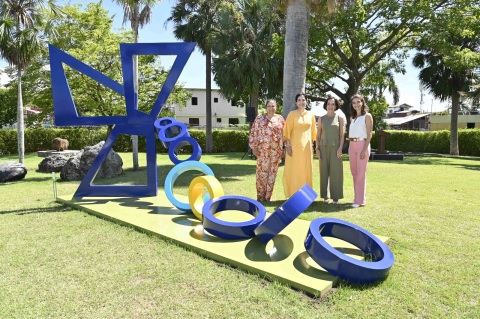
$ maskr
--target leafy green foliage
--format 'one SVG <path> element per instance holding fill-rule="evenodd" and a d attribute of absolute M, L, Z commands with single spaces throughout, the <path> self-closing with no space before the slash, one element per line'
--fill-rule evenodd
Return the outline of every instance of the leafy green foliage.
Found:
<path fill-rule="evenodd" d="M 369 100 L 368 98 L 368 100 L 367 104 L 369 108 L 369 112 L 370 112 L 373 118 L 373 123 L 374 125 L 373 130 L 376 131 L 385 129 L 387 126 L 383 119 L 384 118 L 389 105 L 388 104 L 384 96 L 380 96 L 375 99 Z"/>
<path fill-rule="evenodd" d="M 8 88 L 0 88 L 0 127 L 13 124 L 16 122 L 17 112 L 17 91 L 16 87 L 12 87 Z"/>
<path fill-rule="evenodd" d="M 244 95 L 250 96 L 249 106 L 258 108 L 259 99 L 274 98 L 280 96 L 282 87 L 283 55 L 279 55 L 275 46 L 274 38 L 282 34 L 284 17 L 282 13 L 271 6 L 271 1 L 257 0 L 253 1 L 237 1 L 233 4 L 225 3 L 219 15 L 219 28 L 212 34 L 212 40 L 216 44 L 211 48 L 215 54 L 212 67 L 215 81 L 220 87 L 221 94 L 230 99 L 238 100 Z"/>
<path fill-rule="evenodd" d="M 344 101 L 349 101 L 351 96 L 360 90 L 365 79 L 370 76 L 369 82 L 366 86 L 373 87 L 378 86 L 381 92 L 388 87 L 394 88 L 388 78 L 391 74 L 405 72 L 404 60 L 421 31 L 430 28 L 431 17 L 435 15 L 453 2 L 440 0 L 430 1 L 411 1 L 382 0 L 378 1 L 355 1 L 349 6 L 338 11 L 329 17 L 319 14 L 314 14 L 312 19 L 309 42 L 309 56 L 307 71 L 307 82 L 309 94 L 316 96 L 325 96 L 328 92 L 332 92 Z M 345 103 L 343 109 L 348 118 L 350 113 L 349 103 Z M 343 87 L 333 82 L 334 79 L 345 84 Z"/>
<path fill-rule="evenodd" d="M 48 5 L 51 15 L 57 15 L 61 13 L 58 9 L 53 0 L 36 0 L 28 1 L 10 0 L 0 2 L 0 57 L 6 60 L 9 64 L 15 68 L 18 79 L 17 122 L 18 132 L 18 150 L 19 162 L 23 164 L 24 158 L 24 108 L 21 76 L 27 66 L 36 59 L 44 43 L 46 36 L 55 36 L 55 30 L 45 12 Z"/>
<path fill-rule="evenodd" d="M 432 19 L 432 27 L 425 32 L 418 45 L 420 51 L 414 56 L 413 65 L 420 69 L 419 79 L 424 86 L 437 98 L 444 101 L 450 98 L 452 107 L 450 129 L 450 154 L 459 155 L 458 132 L 458 114 L 460 106 L 460 92 L 466 92 L 473 91 L 472 85 L 478 83 L 479 78 L 477 70 L 480 63 L 480 5 L 477 1 L 461 0 L 453 6 L 448 7 Z"/>

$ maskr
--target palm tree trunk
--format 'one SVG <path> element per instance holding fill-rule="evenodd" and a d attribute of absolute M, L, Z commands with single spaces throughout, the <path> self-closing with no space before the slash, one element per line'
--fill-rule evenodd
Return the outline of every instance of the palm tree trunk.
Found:
<path fill-rule="evenodd" d="M 450 128 L 450 154 L 453 155 L 459 155 L 458 135 L 458 115 L 460 99 L 460 94 L 456 91 L 454 90 L 451 95 L 452 101 L 451 121 Z"/>
<path fill-rule="evenodd" d="M 17 143 L 18 149 L 19 163 L 24 163 L 24 122 L 23 103 L 21 75 L 22 71 L 20 66 L 17 66 L 18 91 L 17 112 Z"/>
<path fill-rule="evenodd" d="M 212 108 L 211 101 L 212 103 L 211 92 L 211 66 L 212 68 L 211 59 L 211 50 L 205 50 L 206 60 L 206 153 L 211 153 L 213 144 L 212 131 L 212 120 L 211 118 Z"/>
<path fill-rule="evenodd" d="M 305 92 L 306 67 L 307 61 L 309 22 L 309 1 L 305 0 L 292 0 L 288 2 L 286 18 L 285 51 L 284 56 L 283 100 L 283 108 L 282 115 L 286 118 L 289 112 L 295 108 L 295 94 Z"/>

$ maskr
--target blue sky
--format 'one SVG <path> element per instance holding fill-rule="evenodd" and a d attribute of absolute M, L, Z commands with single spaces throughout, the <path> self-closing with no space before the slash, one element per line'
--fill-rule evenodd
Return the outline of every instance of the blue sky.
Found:
<path fill-rule="evenodd" d="M 139 42 L 179 42 L 174 36 L 172 31 L 173 27 L 173 22 L 165 26 L 165 22 L 170 15 L 172 6 L 176 3 L 172 0 L 163 0 L 161 3 L 154 7 L 152 19 L 149 24 L 139 31 Z M 412 67 L 410 61 L 406 61 L 407 71 L 405 75 L 397 74 L 395 78 L 400 91 L 400 99 L 399 104 L 405 103 L 414 106 L 415 109 L 420 110 L 420 92 L 418 78 L 418 70 Z M 188 88 L 205 88 L 205 57 L 196 49 L 185 67 L 179 79 Z M 103 0 L 103 7 L 110 12 L 111 16 L 115 14 L 114 23 L 115 28 L 122 28 L 123 14 L 122 8 L 111 0 Z M 437 111 L 446 109 L 446 103 L 433 99 L 433 97 L 425 92 L 424 98 L 423 111 Z M 83 0 L 57 0 L 57 4 L 61 5 L 79 3 L 86 5 L 88 3 L 93 1 Z M 165 67 L 169 67 L 173 63 L 173 59 L 162 58 L 162 63 Z M 6 66 L 5 61 L 0 61 L 0 67 Z M 388 103 L 393 103 L 391 97 L 387 96 Z M 216 84 L 212 82 L 212 87 L 217 88 Z M 129 24 L 124 27 L 129 29 Z"/>

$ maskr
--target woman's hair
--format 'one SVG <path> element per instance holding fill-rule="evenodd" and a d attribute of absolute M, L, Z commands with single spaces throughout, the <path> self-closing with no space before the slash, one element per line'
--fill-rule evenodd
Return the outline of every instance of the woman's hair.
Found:
<path fill-rule="evenodd" d="M 365 115 L 368 111 L 368 107 L 362 94 L 354 94 L 350 99 L 351 114 L 352 118 L 355 118 L 359 116 Z M 356 110 L 353 107 L 352 102 L 355 98 L 359 99 L 362 103 L 361 114 L 356 114 Z"/>
<path fill-rule="evenodd" d="M 328 97 L 325 101 L 323 107 L 326 111 L 327 109 L 327 107 L 328 101 L 333 99 L 335 103 L 335 110 L 338 110 L 340 107 L 340 102 L 335 97 L 331 96 L 332 97 Z"/>
<path fill-rule="evenodd" d="M 268 99 L 265 104 L 265 108 L 267 108 L 268 104 L 271 102 L 273 102 L 277 107 L 277 103 L 275 99 Z"/>

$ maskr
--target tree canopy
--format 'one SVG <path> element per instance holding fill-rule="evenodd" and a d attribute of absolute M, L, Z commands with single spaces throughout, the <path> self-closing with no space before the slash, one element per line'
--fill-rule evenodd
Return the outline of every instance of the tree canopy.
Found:
<path fill-rule="evenodd" d="M 474 90 L 474 85 L 479 83 L 480 78 L 478 72 L 480 65 L 480 5 L 478 1 L 460 0 L 453 5 L 446 8 L 432 19 L 431 27 L 425 30 L 418 42 L 419 51 L 413 59 L 414 66 L 420 69 L 419 79 L 426 88 L 437 98 L 441 100 L 451 99 L 450 138 L 450 154 L 459 155 L 458 134 L 458 116 L 461 94 L 467 95 Z"/>
<path fill-rule="evenodd" d="M 381 74 L 377 68 L 381 62 L 382 74 L 405 73 L 405 67 L 404 62 L 410 50 L 415 47 L 415 42 L 421 35 L 422 31 L 431 27 L 432 17 L 456 2 L 454 0 L 414 1 L 381 0 L 377 1 L 357 1 L 349 6 L 337 11 L 335 15 L 328 17 L 314 14 L 313 22 L 311 26 L 307 80 L 307 92 L 314 97 L 323 97 L 328 92 L 332 92 L 344 101 L 349 101 L 351 96 L 359 91 L 363 81 L 372 71 Z M 343 110 L 349 116 L 348 102 L 344 104 Z M 387 79 L 380 79 L 380 84 L 384 85 Z M 337 83 L 344 83 L 343 87 Z"/>
<path fill-rule="evenodd" d="M 249 106 L 257 109 L 260 99 L 276 98 L 281 95 L 283 64 L 283 57 L 279 53 L 275 41 L 283 32 L 283 14 L 278 10 L 272 10 L 270 1 L 264 0 L 242 0 L 225 7 L 219 16 L 219 27 L 213 34 L 212 38 L 215 43 L 214 49 L 213 68 L 215 81 L 220 87 L 221 92 L 227 99 L 238 100 L 243 96 L 249 96 Z"/>

